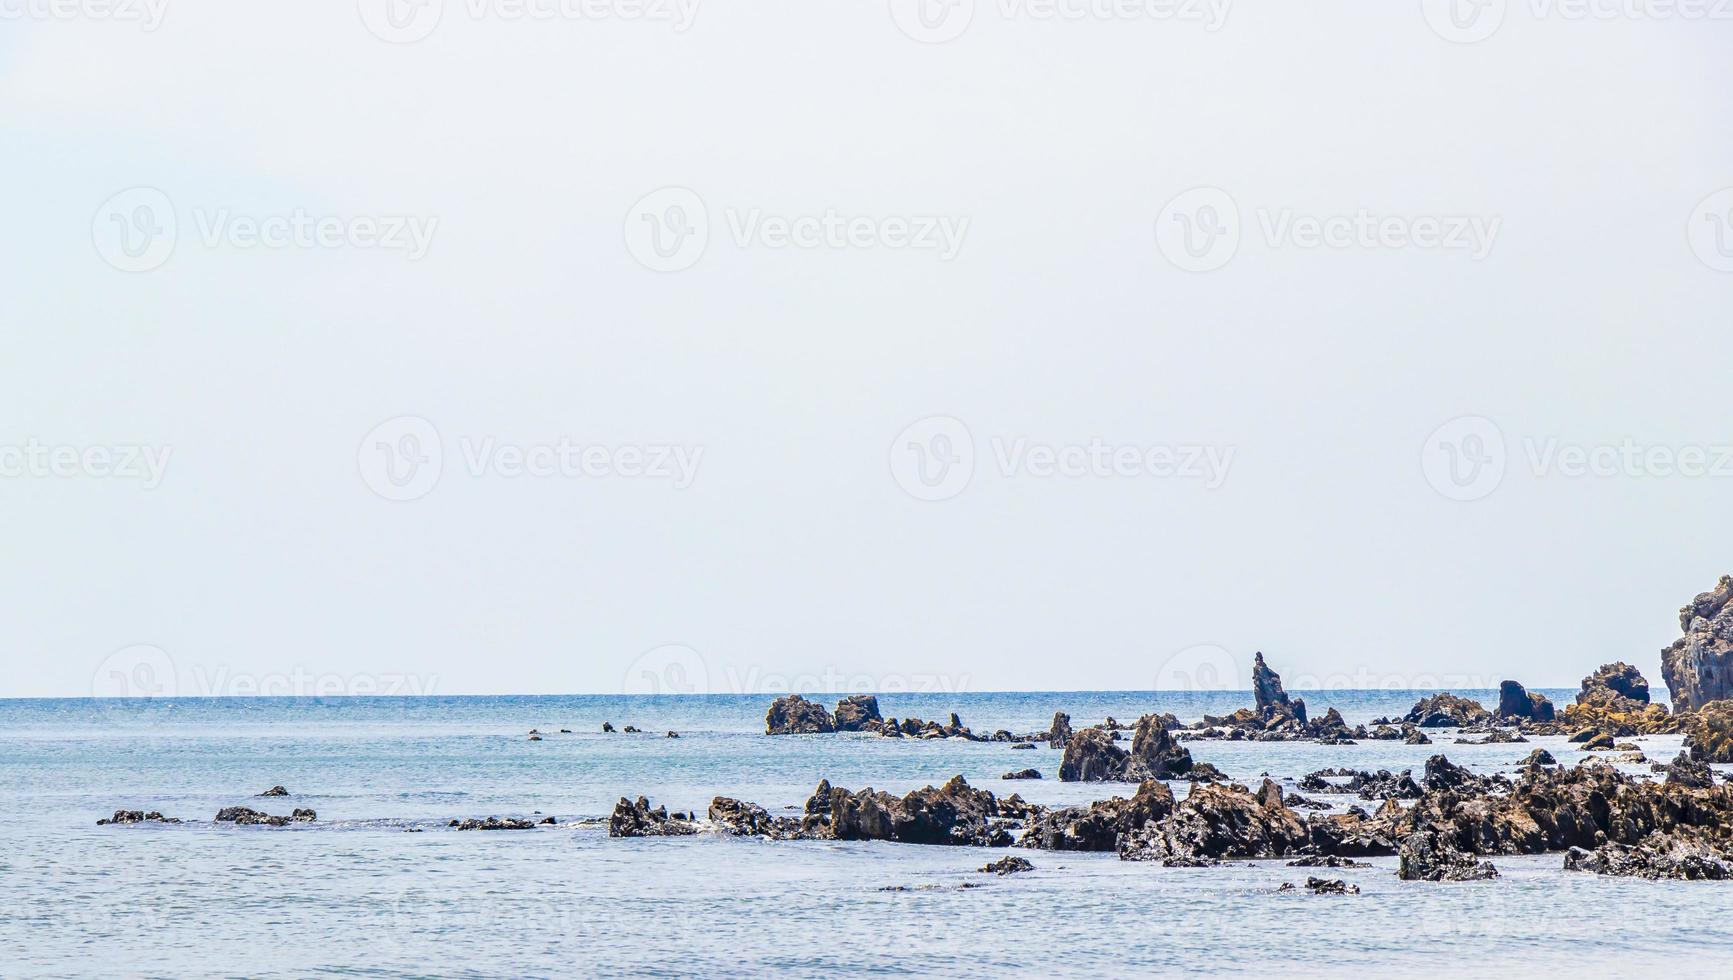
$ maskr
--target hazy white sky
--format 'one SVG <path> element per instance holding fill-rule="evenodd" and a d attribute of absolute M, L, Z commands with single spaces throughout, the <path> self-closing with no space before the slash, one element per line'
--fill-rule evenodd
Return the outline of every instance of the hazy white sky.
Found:
<path fill-rule="evenodd" d="M 215 0 L 49 3 L 0 0 L 0 121 L 9 205 L 0 378 L 0 497 L 8 517 L 0 584 L 2 696 L 418 690 L 458 693 L 935 686 L 999 689 L 1242 686 L 1255 648 L 1295 684 L 1574 683 L 1602 661 L 1632 660 L 1660 690 L 1658 650 L 1677 635 L 1676 608 L 1733 567 L 1733 448 L 1724 375 L 1733 358 L 1733 19 L 1680 17 L 1672 6 L 1503 3 L 1341 2 L 1123 3 L 643 2 L 489 2 L 240 4 Z"/>

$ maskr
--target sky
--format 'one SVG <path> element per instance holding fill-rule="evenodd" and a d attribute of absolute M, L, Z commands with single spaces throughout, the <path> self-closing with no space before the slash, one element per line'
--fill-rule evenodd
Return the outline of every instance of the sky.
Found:
<path fill-rule="evenodd" d="M 0 1 L 0 130 L 11 227 L 1 239 L 0 500 L 8 517 L 0 573 L 0 696 L 1245 688 L 1256 649 L 1295 687 L 1569 686 L 1610 660 L 1635 662 L 1662 694 L 1658 651 L 1678 635 L 1677 608 L 1733 569 L 1733 449 L 1724 376 L 1733 356 L 1733 10 L 1607 2 L 1238 2 L 617 0 L 336 0 L 287 6 L 200 0 Z"/>

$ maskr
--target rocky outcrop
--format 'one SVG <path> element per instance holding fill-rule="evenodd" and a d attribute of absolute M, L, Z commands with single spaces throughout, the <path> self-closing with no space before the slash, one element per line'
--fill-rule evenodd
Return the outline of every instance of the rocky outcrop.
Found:
<path fill-rule="evenodd" d="M 316 812 L 311 809 L 294 809 L 290 816 L 272 815 L 245 807 L 238 806 L 221 809 L 214 819 L 218 822 L 234 823 L 238 825 L 259 825 L 281 827 L 296 822 L 311 822 L 316 820 Z"/>
<path fill-rule="evenodd" d="M 1024 813 L 1002 814 L 999 802 L 991 792 L 970 787 L 962 776 L 956 776 L 939 788 L 927 787 L 900 797 L 868 788 L 856 794 L 841 788 L 832 789 L 831 831 L 838 840 L 881 840 L 933 845 L 1008 846 L 1016 839 L 1013 831 L 1023 830 Z"/>
<path fill-rule="evenodd" d="M 947 722 L 927 721 L 912 717 L 901 720 L 891 718 L 879 724 L 869 724 L 866 729 L 887 737 L 903 737 L 925 739 L 958 738 L 974 741 L 988 741 L 992 739 L 972 734 L 971 730 L 962 724 L 958 715 L 954 711 Z M 1003 740 L 1010 740 L 1010 733 L 1005 731 Z"/>
<path fill-rule="evenodd" d="M 990 873 L 1002 876 L 1018 873 L 1022 873 L 1035 870 L 1035 866 L 1026 859 L 1014 856 L 1008 856 L 995 861 L 991 862 L 979 869 L 980 873 Z"/>
<path fill-rule="evenodd" d="M 1636 667 L 1622 661 L 1601 666 L 1596 672 L 1584 678 L 1576 700 L 1577 704 L 1604 705 L 1617 705 L 1622 699 L 1648 705 L 1651 700 L 1648 682 Z"/>
<path fill-rule="evenodd" d="M 1733 698 L 1733 576 L 1723 576 L 1713 590 L 1699 595 L 1680 611 L 1680 625 L 1685 635 L 1661 652 L 1662 676 L 1669 689 L 1674 708 L 1679 711 L 1693 710 L 1716 701 Z"/>
<path fill-rule="evenodd" d="M 493 815 L 486 818 L 473 818 L 461 821 L 453 820 L 448 826 L 459 831 L 483 831 L 532 830 L 538 825 L 532 820 L 520 818 L 500 818 Z M 543 823 L 553 822 L 550 818 Z"/>
<path fill-rule="evenodd" d="M 1445 692 L 1421 699 L 1404 717 L 1407 722 L 1423 728 L 1483 726 L 1491 722 L 1491 714 L 1478 702 Z"/>
<path fill-rule="evenodd" d="M 1083 805 L 1048 811 L 1039 815 L 1021 840 L 1024 845 L 1048 850 L 1071 851 L 1116 851 L 1121 836 L 1172 815 L 1175 804 L 1174 795 L 1162 781 L 1144 781 L 1131 799 L 1115 798 Z"/>
<path fill-rule="evenodd" d="M 1494 717 L 1503 720 L 1514 719 L 1521 720 L 1525 719 L 1546 722 L 1554 720 L 1555 710 L 1551 701 L 1542 694 L 1527 691 L 1520 683 L 1513 680 L 1503 680 L 1500 685 L 1500 699 Z"/>
<path fill-rule="evenodd" d="M 150 822 L 173 824 L 181 823 L 181 819 L 166 817 L 159 811 L 116 810 L 111 818 L 98 819 L 97 826 L 114 825 L 127 825 Z"/>
<path fill-rule="evenodd" d="M 1317 877 L 1308 877 L 1306 886 L 1313 894 L 1324 895 L 1360 895 L 1360 890 L 1358 886 L 1349 884 L 1339 879 L 1325 879 Z"/>
<path fill-rule="evenodd" d="M 1399 862 L 1398 875 L 1402 880 L 1425 881 L 1460 881 L 1483 880 L 1497 877 L 1496 867 L 1489 862 L 1478 861 L 1471 855 L 1460 850 L 1448 835 L 1434 831 L 1419 831 L 1409 835 L 1402 840 L 1398 853 Z"/>
<path fill-rule="evenodd" d="M 1042 778 L 1041 774 L 1038 769 L 1030 768 L 1011 772 L 1004 773 L 1001 778 L 1007 780 L 1037 780 Z"/>
<path fill-rule="evenodd" d="M 1698 840 L 1681 838 L 1675 835 L 1657 834 L 1645 839 L 1635 846 L 1618 843 L 1607 843 L 1591 851 L 1573 846 L 1567 853 L 1564 862 L 1564 870 L 1655 880 L 1723 880 L 1733 877 L 1733 865 L 1726 852 Z"/>
<path fill-rule="evenodd" d="M 1060 781 L 1119 781 L 1140 782 L 1147 779 L 1168 779 L 1183 776 L 1194 767 L 1189 751 L 1177 744 L 1159 716 L 1145 715 L 1138 721 L 1129 752 L 1114 742 L 1114 734 L 1099 728 L 1088 728 L 1076 733 L 1067 745 L 1060 769 Z"/>
<path fill-rule="evenodd" d="M 1302 726 L 1307 722 L 1304 699 L 1290 699 L 1283 688 L 1279 675 L 1268 667 L 1260 650 L 1255 654 L 1252 674 L 1255 709 L 1261 718 L 1268 719 L 1279 716 L 1287 716 L 1296 719 Z"/>
<path fill-rule="evenodd" d="M 1535 748 L 1524 760 L 1522 764 L 1525 767 L 1550 766 L 1558 765 L 1555 758 L 1546 748 Z"/>
<path fill-rule="evenodd" d="M 831 733 L 837 730 L 834 718 L 822 705 L 807 700 L 795 693 L 774 700 L 766 715 L 766 735 Z"/>
<path fill-rule="evenodd" d="M 1708 789 L 1714 786 L 1714 774 L 1707 763 L 1692 758 L 1682 750 L 1672 762 L 1664 765 L 1656 764 L 1660 771 L 1665 772 L 1665 782 L 1697 789 Z"/>
<path fill-rule="evenodd" d="M 285 797 L 290 795 L 289 791 L 281 785 L 277 785 L 259 794 L 260 797 Z"/>
<path fill-rule="evenodd" d="M 700 830 L 697 824 L 681 815 L 670 816 L 665 805 L 652 809 L 647 798 L 640 795 L 635 802 L 622 797 L 617 804 L 609 820 L 609 836 L 617 838 L 662 836 L 685 836 L 695 834 Z"/>
<path fill-rule="evenodd" d="M 1685 746 L 1693 759 L 1709 763 L 1733 763 L 1733 701 L 1713 701 L 1687 716 Z"/>
<path fill-rule="evenodd" d="M 1207 859 L 1281 857 L 1297 852 L 1309 842 L 1309 831 L 1297 814 L 1283 803 L 1281 789 L 1267 778 L 1255 794 L 1242 786 L 1196 783 L 1168 818 L 1130 831 L 1121 837 L 1118 849 L 1121 860 Z"/>
<path fill-rule="evenodd" d="M 834 716 L 834 727 L 837 732 L 851 732 L 868 731 L 883 721 L 875 695 L 849 695 L 838 702 Z"/>
<path fill-rule="evenodd" d="M 1063 712 L 1056 712 L 1047 736 L 1049 747 L 1055 749 L 1065 749 L 1068 745 L 1073 734 L 1070 716 Z"/>

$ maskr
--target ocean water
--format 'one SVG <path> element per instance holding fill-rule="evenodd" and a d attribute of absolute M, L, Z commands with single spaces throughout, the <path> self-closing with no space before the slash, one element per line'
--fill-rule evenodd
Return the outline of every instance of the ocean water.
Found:
<path fill-rule="evenodd" d="M 1272 862 L 1177 870 L 1100 855 L 1020 851 L 1038 870 L 1001 879 L 974 870 L 1005 851 L 858 842 L 768 842 L 727 837 L 610 840 L 603 821 L 621 795 L 702 812 L 715 794 L 780 808 L 799 807 L 818 781 L 902 792 L 962 774 L 974 785 L 1052 805 L 1127 794 L 1128 785 L 1059 783 L 1057 751 L 958 741 L 893 740 L 854 735 L 770 737 L 761 734 L 768 697 L 542 697 L 0 701 L 0 883 L 0 976 L 817 976 L 857 970 L 893 975 L 1426 975 L 1445 970 L 1503 977 L 1550 969 L 1665 968 L 1670 976 L 1726 976 L 1733 958 L 1733 884 L 1632 882 L 1563 872 L 1560 855 L 1494 859 L 1505 877 L 1488 883 L 1436 884 L 1397 881 L 1394 859 L 1372 859 L 1372 869 L 1327 871 L 1362 887 L 1358 897 L 1276 893 L 1316 872 Z M 882 694 L 884 714 L 939 719 L 954 709 L 976 732 L 1045 730 L 1055 709 L 1070 712 L 1076 725 L 1167 710 L 1189 721 L 1251 703 L 1250 692 Z M 1193 755 L 1248 783 L 1266 772 L 1288 780 L 1329 765 L 1416 770 L 1436 751 L 1484 771 L 1507 770 L 1540 744 L 1568 765 L 1582 755 L 1556 738 L 1515 745 L 1465 746 L 1438 732 L 1435 745 L 1190 742 Z M 1303 692 L 1314 715 L 1334 704 L 1352 724 L 1405 712 L 1424 691 Z M 218 826 L 210 818 L 232 804 L 278 813 L 312 806 L 319 821 L 285 828 Z M 521 832 L 455 832 L 444 827 L 452 817 L 554 815 L 557 825 Z M 186 824 L 96 827 L 118 808 L 160 810 Z M 1651 759 L 1671 758 L 1679 737 L 1640 739 Z M 1036 766 L 1046 779 L 1005 783 L 1000 773 Z M 602 722 L 643 727 L 646 735 L 600 734 Z M 277 783 L 294 793 L 284 800 L 254 796 Z M 1495 692 L 1462 692 L 1490 704 Z"/>

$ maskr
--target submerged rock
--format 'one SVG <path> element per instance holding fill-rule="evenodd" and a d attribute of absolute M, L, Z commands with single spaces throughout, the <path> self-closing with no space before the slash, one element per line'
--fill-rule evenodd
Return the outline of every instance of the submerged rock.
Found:
<path fill-rule="evenodd" d="M 1712 702 L 1733 698 L 1733 576 L 1722 576 L 1714 589 L 1699 595 L 1680 610 L 1679 620 L 1684 635 L 1661 652 L 1662 674 L 1676 711 L 1697 710 Z"/>
<path fill-rule="evenodd" d="M 289 791 L 281 785 L 277 785 L 259 794 L 260 797 L 285 797 L 290 795 Z"/>
<path fill-rule="evenodd" d="M 535 821 L 518 818 L 500 818 L 493 815 L 486 818 L 472 818 L 460 821 L 452 820 L 447 826 L 459 831 L 533 830 L 536 826 Z M 552 821 L 550 817 L 544 823 Z"/>
<path fill-rule="evenodd" d="M 1339 879 L 1324 879 L 1316 877 L 1309 877 L 1305 886 L 1315 894 L 1346 895 L 1356 895 L 1360 893 L 1359 886 L 1349 884 Z"/>
<path fill-rule="evenodd" d="M 766 715 L 766 735 L 833 733 L 837 730 L 833 717 L 822 705 L 807 700 L 795 693 L 774 700 Z"/>
<path fill-rule="evenodd" d="M 128 825 L 147 822 L 153 822 L 169 824 L 177 824 L 183 822 L 179 819 L 167 817 L 158 811 L 122 810 L 116 810 L 111 818 L 98 819 L 97 826 L 114 825 Z"/>
<path fill-rule="evenodd" d="M 310 822 L 316 820 L 316 812 L 311 809 L 295 809 L 290 816 L 272 815 L 245 807 L 236 806 L 221 809 L 214 819 L 218 822 L 227 822 L 244 825 L 286 826 L 293 822 Z"/>
<path fill-rule="evenodd" d="M 1020 780 L 1041 779 L 1042 777 L 1039 770 L 1032 768 L 1025 769 L 1006 773 L 1000 778 L 1008 780 Z"/>
<path fill-rule="evenodd" d="M 991 873 L 1001 876 L 1032 871 L 1035 870 L 1035 866 L 1026 859 L 1014 856 L 1007 856 L 982 867 L 978 870 L 983 873 Z"/>

